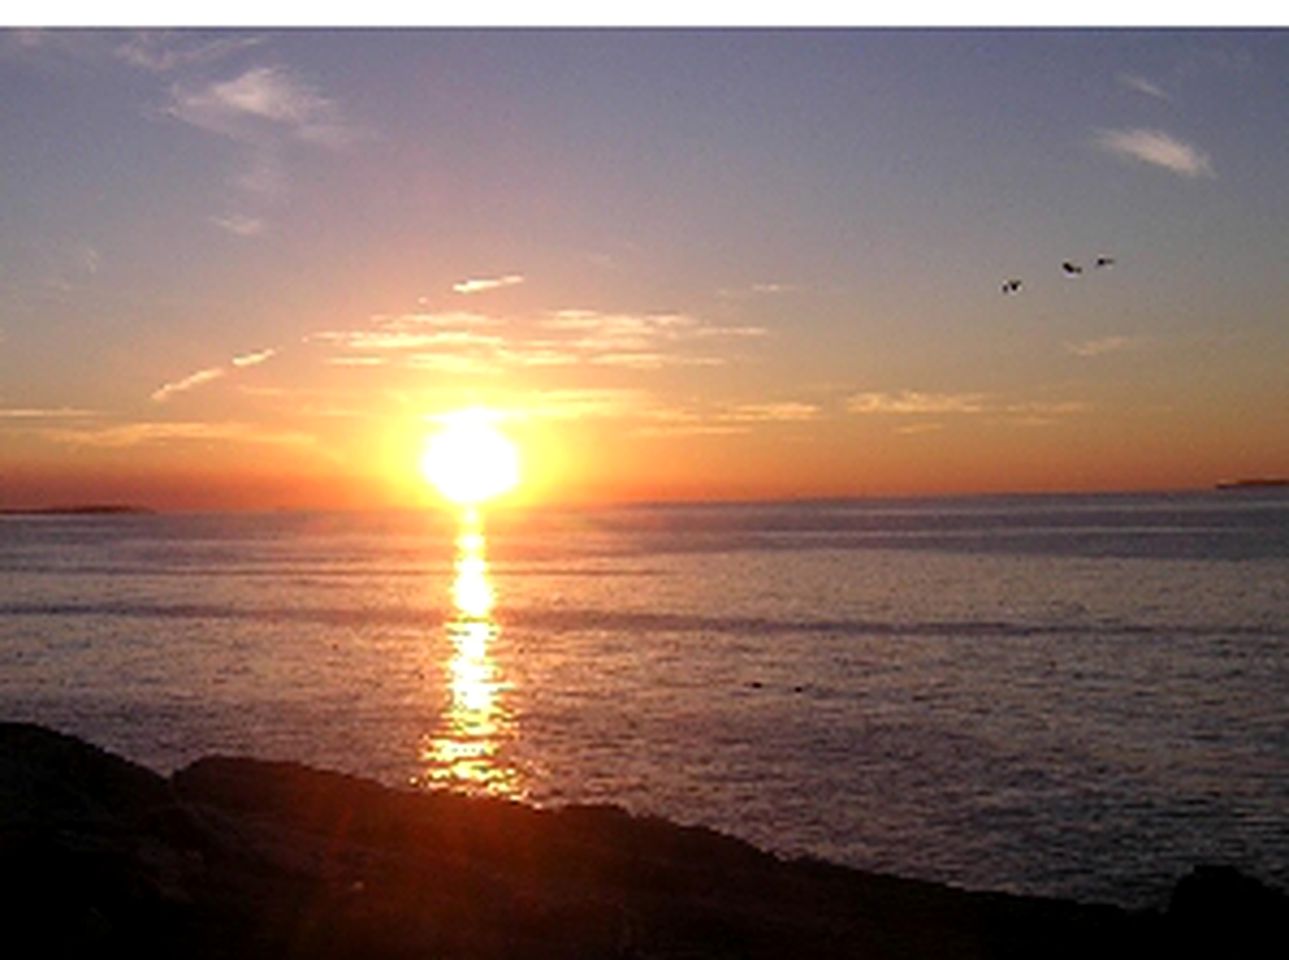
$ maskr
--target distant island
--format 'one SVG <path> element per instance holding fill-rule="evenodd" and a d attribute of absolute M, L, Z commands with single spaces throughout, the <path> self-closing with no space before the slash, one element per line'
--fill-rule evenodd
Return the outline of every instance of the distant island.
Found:
<path fill-rule="evenodd" d="M 1234 490 L 1268 488 L 1289 487 L 1289 478 L 1251 478 L 1219 482 L 1214 486 L 1219 490 Z"/>
<path fill-rule="evenodd" d="M 0 509 L 0 515 L 148 515 L 157 512 L 149 508 L 132 505 L 98 504 L 55 506 L 35 508 L 10 508 Z"/>

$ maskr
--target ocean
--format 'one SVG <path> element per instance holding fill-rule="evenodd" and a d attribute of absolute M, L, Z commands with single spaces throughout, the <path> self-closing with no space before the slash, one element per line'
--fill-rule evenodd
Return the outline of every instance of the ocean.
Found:
<path fill-rule="evenodd" d="M 0 719 L 38 722 L 78 735 L 164 773 L 211 752 L 291 759 L 422 789 L 459 789 L 545 804 L 608 803 L 734 834 L 773 851 L 963 886 L 1159 907 L 1175 881 L 1197 862 L 1223 862 L 1289 888 L 1289 493 L 1267 489 L 1198 493 L 642 506 L 579 510 L 499 510 L 470 522 L 444 513 L 0 516 Z"/>

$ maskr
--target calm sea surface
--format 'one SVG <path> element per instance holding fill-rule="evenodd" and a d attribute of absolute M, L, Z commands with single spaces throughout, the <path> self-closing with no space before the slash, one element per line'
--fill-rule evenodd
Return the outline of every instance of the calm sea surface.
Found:
<path fill-rule="evenodd" d="M 427 789 L 456 788 L 514 796 L 540 804 L 598 801 L 725 830 L 774 850 L 956 884 L 1132 904 L 1161 904 L 1171 884 L 1195 862 L 1228 862 L 1289 888 L 1289 494 L 1271 490 L 1182 495 L 995 498 L 676 507 L 491 515 L 472 527 L 435 514 L 311 514 L 0 518 L 0 718 L 41 722 L 82 736 L 164 772 L 213 751 L 293 759 Z"/>

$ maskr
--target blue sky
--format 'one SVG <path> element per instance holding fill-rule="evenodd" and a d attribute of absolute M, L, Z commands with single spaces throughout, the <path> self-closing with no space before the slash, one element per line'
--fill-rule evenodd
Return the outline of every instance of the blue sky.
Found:
<path fill-rule="evenodd" d="M 184 503 L 181 479 L 205 470 L 209 505 L 289 497 L 272 476 L 323 500 L 399 474 L 421 426 L 443 410 L 478 402 L 497 407 L 543 453 L 547 485 L 592 496 L 724 496 L 1195 485 L 1232 473 L 1289 471 L 1285 304 L 1289 301 L 1289 34 L 1282 30 L 365 31 L 9 31 L 0 34 L 0 488 L 0 500 L 29 500 L 43 489 L 149 489 L 163 502 Z M 251 462 L 267 465 L 254 484 L 231 481 Z M 1071 280 L 1059 268 L 1068 259 L 1086 268 Z"/>

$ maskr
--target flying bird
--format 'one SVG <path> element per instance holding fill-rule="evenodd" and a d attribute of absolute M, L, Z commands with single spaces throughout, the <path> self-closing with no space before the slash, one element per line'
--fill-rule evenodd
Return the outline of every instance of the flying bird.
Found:
<path fill-rule="evenodd" d="M 1083 271 L 1083 267 L 1068 261 L 1062 263 L 1062 269 L 1066 276 L 1070 276 L 1070 277 L 1082 275 Z"/>
<path fill-rule="evenodd" d="M 1107 256 L 1098 256 L 1095 261 L 1094 266 L 1096 268 L 1104 268 L 1113 266 L 1116 262 L 1114 258 Z"/>
<path fill-rule="evenodd" d="M 1022 281 L 1018 279 L 1008 279 L 1003 284 L 1001 288 L 1002 292 L 1007 295 L 1014 294 L 1020 291 L 1022 287 Z"/>

